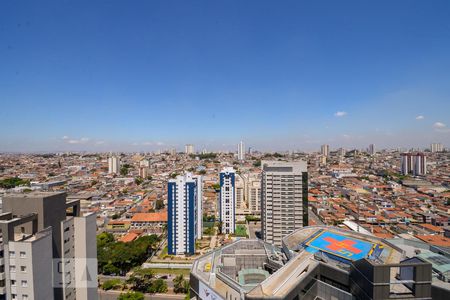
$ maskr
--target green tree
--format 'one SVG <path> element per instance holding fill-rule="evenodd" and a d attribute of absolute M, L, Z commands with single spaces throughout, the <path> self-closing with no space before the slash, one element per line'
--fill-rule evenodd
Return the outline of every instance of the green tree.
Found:
<path fill-rule="evenodd" d="M 144 300 L 144 294 L 143 294 L 139 292 L 127 292 L 129 293 L 122 294 L 121 293 L 117 299 L 118 300 Z"/>
<path fill-rule="evenodd" d="M 98 267 L 99 273 L 108 274 L 118 274 L 123 275 L 133 268 L 140 265 L 155 251 L 160 240 L 157 235 L 153 235 L 141 237 L 129 243 L 116 242 L 111 234 L 107 233 L 103 233 L 97 236 L 97 251 Z"/>
<path fill-rule="evenodd" d="M 168 287 L 166 282 L 162 279 L 157 279 L 153 281 L 152 281 L 149 289 L 148 290 L 149 293 L 165 293 L 168 291 Z"/>
<path fill-rule="evenodd" d="M 143 292 L 147 292 L 150 288 L 152 283 L 151 279 L 153 278 L 154 274 L 150 269 L 145 269 L 137 268 L 129 278 L 126 282 L 133 285 L 133 290 Z"/>
<path fill-rule="evenodd" d="M 102 234 L 97 235 L 97 247 L 103 247 L 114 242 L 114 238 L 113 234 L 105 232 L 101 233 Z"/>
<path fill-rule="evenodd" d="M 135 182 L 137 186 L 138 185 L 142 184 L 144 180 L 140 177 L 135 178 Z"/>
<path fill-rule="evenodd" d="M 122 281 L 119 279 L 110 279 L 112 280 L 107 280 L 104 282 L 103 282 L 102 286 L 101 286 L 103 290 L 108 290 L 115 289 L 121 286 L 122 285 Z"/>
<path fill-rule="evenodd" d="M 155 205 L 155 209 L 158 210 L 162 209 L 166 206 L 164 206 L 164 201 L 160 199 L 158 199 L 157 201 L 156 199 Z"/>
<path fill-rule="evenodd" d="M 173 280 L 174 288 L 174 292 L 177 293 L 186 293 L 188 289 L 186 283 L 187 282 L 182 274 L 178 274 Z"/>
<path fill-rule="evenodd" d="M 1 180 L 0 181 L 0 188 L 9 189 L 14 188 L 18 186 L 28 186 L 30 185 L 30 181 L 28 180 L 24 180 L 18 177 L 11 177 L 13 178 L 8 178 Z"/>
<path fill-rule="evenodd" d="M 126 166 L 128 165 L 123 165 L 125 166 L 122 166 L 120 170 L 120 174 L 123 176 L 127 176 L 129 172 L 129 167 Z"/>

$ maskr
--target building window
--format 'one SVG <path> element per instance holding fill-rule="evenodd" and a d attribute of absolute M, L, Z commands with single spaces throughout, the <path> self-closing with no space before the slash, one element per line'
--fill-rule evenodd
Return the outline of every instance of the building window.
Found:
<path fill-rule="evenodd" d="M 29 299 L 28 296 L 29 295 L 23 294 L 22 296 L 22 300 L 28 300 Z"/>
<path fill-rule="evenodd" d="M 20 267 L 21 271 L 22 272 L 26 272 L 26 266 L 22 266 Z"/>
<path fill-rule="evenodd" d="M 21 286 L 24 287 L 28 287 L 28 284 L 26 280 L 22 280 L 21 282 Z"/>
<path fill-rule="evenodd" d="M 22 251 L 20 251 L 20 258 L 26 258 L 26 253 Z"/>
<path fill-rule="evenodd" d="M 9 270 L 10 268 L 10 272 L 16 272 L 16 267 L 14 265 L 10 265 Z"/>
<path fill-rule="evenodd" d="M 13 251 L 9 251 L 9 257 L 11 258 L 15 258 L 15 252 Z"/>
<path fill-rule="evenodd" d="M 17 299 L 17 295 L 15 294 L 11 294 L 12 299 Z"/>
<path fill-rule="evenodd" d="M 16 280 L 11 280 L 11 286 L 16 286 Z"/>

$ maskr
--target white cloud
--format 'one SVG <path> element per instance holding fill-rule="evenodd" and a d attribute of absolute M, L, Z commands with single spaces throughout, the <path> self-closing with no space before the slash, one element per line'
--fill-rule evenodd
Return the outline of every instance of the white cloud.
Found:
<path fill-rule="evenodd" d="M 69 136 L 66 136 L 66 135 L 61 138 L 64 140 L 70 139 L 69 138 Z"/>
<path fill-rule="evenodd" d="M 67 143 L 72 144 L 84 144 L 90 141 L 90 139 L 85 137 L 83 137 L 79 139 L 68 139 L 68 136 L 67 139 L 64 139 Z"/>
<path fill-rule="evenodd" d="M 347 112 L 343 111 L 338 111 L 333 115 L 336 117 L 343 117 L 347 115 Z"/>
<path fill-rule="evenodd" d="M 166 144 L 163 142 L 158 141 L 156 142 L 150 141 L 146 141 L 144 142 L 134 142 L 130 145 L 135 146 L 162 146 Z"/>
<path fill-rule="evenodd" d="M 345 139 L 350 139 L 351 137 L 351 136 L 347 134 L 343 134 L 342 137 Z"/>
<path fill-rule="evenodd" d="M 445 133 L 449 133 L 450 132 L 450 128 L 447 127 L 447 125 L 441 122 L 435 122 L 433 125 L 434 130 L 437 132 Z"/>
<path fill-rule="evenodd" d="M 101 145 L 105 143 L 105 141 L 98 141 L 97 140 L 96 145 Z"/>
<path fill-rule="evenodd" d="M 423 115 L 419 115 L 414 119 L 419 120 L 423 120 L 425 117 Z"/>

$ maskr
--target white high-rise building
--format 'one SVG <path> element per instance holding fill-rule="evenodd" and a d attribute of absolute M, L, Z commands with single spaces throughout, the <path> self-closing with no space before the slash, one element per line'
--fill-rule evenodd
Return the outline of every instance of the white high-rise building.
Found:
<path fill-rule="evenodd" d="M 202 238 L 202 232 L 203 228 L 202 223 L 202 177 L 188 173 L 185 175 L 180 175 L 173 179 L 169 180 L 168 185 L 168 253 L 172 255 L 181 254 L 195 254 L 195 241 Z"/>
<path fill-rule="evenodd" d="M 375 146 L 374 144 L 370 144 L 368 149 L 368 153 L 371 155 L 373 155 L 377 152 L 375 150 Z"/>
<path fill-rule="evenodd" d="M 222 233 L 226 234 L 235 233 L 235 211 L 236 201 L 235 178 L 235 170 L 231 167 L 225 167 L 220 173 L 220 183 L 219 204 L 220 210 L 219 214 L 221 223 L 221 227 Z"/>
<path fill-rule="evenodd" d="M 326 157 L 328 157 L 330 152 L 329 147 L 329 145 L 325 144 L 321 146 L 321 154 Z"/>
<path fill-rule="evenodd" d="M 424 153 L 402 153 L 401 156 L 401 173 L 404 175 L 422 176 L 427 174 L 427 162 L 426 157 Z"/>
<path fill-rule="evenodd" d="M 235 186 L 236 194 L 235 207 L 238 211 L 242 210 L 246 208 L 246 202 L 245 204 L 246 196 L 247 184 L 247 180 L 245 176 L 241 174 L 236 174 L 235 177 Z"/>
<path fill-rule="evenodd" d="M 444 148 L 442 144 L 440 143 L 432 143 L 430 149 L 431 147 L 431 152 L 435 153 L 436 152 L 443 152 L 444 150 Z"/>
<path fill-rule="evenodd" d="M 248 182 L 247 195 L 248 207 L 250 210 L 252 214 L 260 214 L 261 208 L 261 177 L 259 176 L 251 176 L 250 174 Z"/>
<path fill-rule="evenodd" d="M 261 207 L 262 237 L 267 242 L 281 247 L 282 238 L 291 233 L 295 230 L 308 225 L 308 182 L 307 165 L 306 161 L 289 162 L 275 161 L 263 161 L 261 165 L 262 169 L 261 190 Z"/>
<path fill-rule="evenodd" d="M 120 171 L 120 157 L 114 156 L 112 156 L 108 158 L 108 173 L 111 174 L 118 174 Z"/>
<path fill-rule="evenodd" d="M 192 144 L 186 144 L 185 147 L 185 154 L 190 155 L 190 154 L 194 154 L 194 145 Z"/>
<path fill-rule="evenodd" d="M 141 161 L 140 159 L 139 166 L 142 167 L 149 168 L 150 166 L 150 161 L 147 159 L 142 159 Z"/>
<path fill-rule="evenodd" d="M 80 200 L 66 200 L 66 194 L 59 192 L 32 192 L 25 194 L 11 194 L 3 198 L 3 212 L 0 217 L 0 229 L 2 233 L 2 239 L 0 246 L 3 256 L 0 261 L 0 281 L 4 281 L 0 288 L 0 298 L 5 299 L 86 300 L 97 299 L 97 260 L 96 237 L 96 217 L 95 213 L 80 216 Z"/>
<path fill-rule="evenodd" d="M 238 160 L 245 160 L 245 149 L 243 141 L 240 141 L 240 142 L 237 147 L 237 150 Z"/>

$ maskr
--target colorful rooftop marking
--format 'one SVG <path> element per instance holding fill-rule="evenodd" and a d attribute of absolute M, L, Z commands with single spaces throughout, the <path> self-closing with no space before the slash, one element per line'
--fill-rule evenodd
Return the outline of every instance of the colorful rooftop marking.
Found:
<path fill-rule="evenodd" d="M 307 247 L 307 250 L 311 252 L 319 250 L 328 253 L 335 255 L 339 257 L 354 261 L 355 260 L 361 259 L 369 256 L 372 251 L 376 246 L 376 244 L 339 234 L 327 231 L 324 231 L 308 242 L 306 243 Z M 313 249 L 308 249 L 310 247 Z"/>

